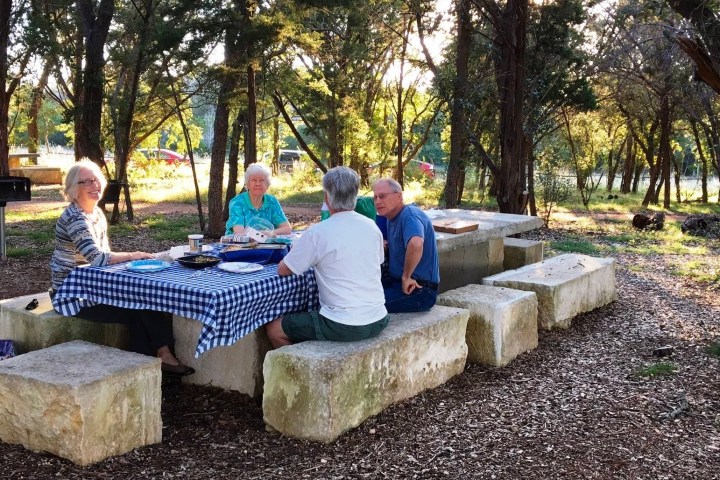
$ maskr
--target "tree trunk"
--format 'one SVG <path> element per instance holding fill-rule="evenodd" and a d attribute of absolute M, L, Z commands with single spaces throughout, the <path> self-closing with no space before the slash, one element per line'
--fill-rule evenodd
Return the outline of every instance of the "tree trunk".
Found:
<path fill-rule="evenodd" d="M 280 124 L 278 115 L 274 115 L 272 122 L 272 148 L 273 156 L 271 161 L 272 171 L 274 175 L 277 175 L 279 171 L 279 157 L 280 153 L 279 142 L 279 132 Z"/>
<path fill-rule="evenodd" d="M 96 10 L 93 0 L 77 0 L 77 7 L 81 22 L 85 45 L 85 54 L 81 85 L 82 93 L 81 116 L 78 130 L 75 134 L 75 140 L 77 147 L 77 152 L 80 157 L 86 157 L 102 167 L 105 167 L 103 151 L 101 144 L 102 133 L 101 128 L 105 63 L 104 48 L 112 18 L 114 14 L 114 0 L 100 0 Z"/>
<path fill-rule="evenodd" d="M 702 173 L 701 186 L 702 192 L 701 201 L 704 205 L 708 203 L 708 163 L 700 137 L 697 126 L 697 122 L 691 119 L 690 122 L 696 146 L 701 161 Z"/>
<path fill-rule="evenodd" d="M 669 101 L 670 92 L 666 91 L 662 97 L 661 106 L 661 126 L 660 149 L 660 157 L 662 161 L 662 176 L 665 186 L 663 202 L 663 206 L 666 210 L 670 208 L 671 192 L 671 175 L 672 153 L 670 142 L 671 140 L 671 109 Z"/>
<path fill-rule="evenodd" d="M 508 0 L 499 23 L 499 29 L 494 42 L 501 55 L 496 65 L 496 77 L 500 101 L 500 131 L 501 159 L 500 172 L 497 202 L 502 213 L 520 214 L 524 212 L 527 199 L 525 166 L 522 153 L 523 147 L 523 97 L 525 78 L 526 32 L 527 26 L 527 0 Z"/>
<path fill-rule="evenodd" d="M 232 126 L 228 159 L 228 180 L 223 209 L 223 220 L 226 221 L 229 217 L 229 203 L 237 194 L 237 187 L 239 176 L 239 148 L 241 133 L 246 132 L 247 116 L 247 111 L 240 109 Z"/>
<path fill-rule="evenodd" d="M 219 237 L 223 235 L 225 230 L 225 223 L 223 218 L 224 206 L 223 198 L 224 172 L 226 153 L 228 146 L 228 126 L 231 100 L 239 81 L 240 76 L 239 72 L 244 71 L 243 62 L 247 55 L 247 46 L 242 40 L 242 33 L 246 26 L 240 23 L 234 22 L 227 27 L 225 35 L 225 68 L 221 78 L 213 128 L 214 137 L 211 153 L 208 193 L 208 229 L 207 234 L 212 237 Z M 232 7 L 243 17 L 246 24 L 248 20 L 245 11 L 248 2 L 241 0 L 235 0 Z"/>
<path fill-rule="evenodd" d="M 635 169 L 635 153 L 634 142 L 632 136 L 628 136 L 625 145 L 625 158 L 623 162 L 623 171 L 620 189 L 621 193 L 627 194 L 631 191 L 632 187 L 633 174 Z"/>
<path fill-rule="evenodd" d="M 533 147 L 534 141 L 532 136 L 528 134 L 525 139 L 525 143 L 527 152 L 527 157 L 526 162 L 528 174 L 527 173 L 528 191 L 528 204 L 531 217 L 532 216 L 537 216 L 537 208 L 534 189 L 534 163 L 535 159 Z"/>
<path fill-rule="evenodd" d="M 682 201 L 681 196 L 680 186 L 681 168 L 680 162 L 671 152 L 671 159 L 673 164 L 674 176 L 675 190 L 676 202 L 680 203 Z"/>
<path fill-rule="evenodd" d="M 650 133 L 649 133 L 647 138 L 648 142 L 647 147 L 644 152 L 647 163 L 649 166 L 649 183 L 647 191 L 642 203 L 643 207 L 647 207 L 651 203 L 657 203 L 656 187 L 661 176 L 660 174 L 662 162 L 662 156 L 658 151 L 658 157 L 656 161 L 654 158 L 654 133 L 655 129 L 651 127 Z M 653 122 L 654 126 L 659 125 L 660 122 Z"/>
<path fill-rule="evenodd" d="M 251 164 L 257 162 L 257 103 L 256 90 L 255 71 L 253 66 L 250 63 L 247 68 L 247 112 L 245 125 L 244 146 L 244 167 L 246 168 Z"/>
<path fill-rule="evenodd" d="M 637 194 L 639 190 L 639 183 L 641 179 L 644 168 L 643 164 L 639 162 L 636 162 L 633 181 L 632 186 L 632 193 Z"/>
<path fill-rule="evenodd" d="M 456 0 L 457 30 L 455 68 L 455 79 L 453 87 L 453 95 L 451 107 L 450 156 L 448 164 L 446 182 L 444 192 L 445 207 L 450 208 L 456 208 L 460 201 L 460 184 L 464 163 L 462 156 L 465 142 L 465 116 L 463 104 L 467 95 L 467 85 L 469 58 L 472 32 L 472 23 L 470 11 L 471 0 Z"/>
<path fill-rule="evenodd" d="M 47 58 L 37 85 L 33 88 L 28 116 L 29 121 L 27 126 L 28 136 L 28 153 L 37 153 L 40 142 L 39 137 L 38 118 L 44 95 L 44 91 L 48 81 L 50 71 L 52 67 L 52 62 Z"/>
<path fill-rule="evenodd" d="M 0 33 L 0 176 L 9 176 L 9 135 L 8 131 L 10 98 L 12 94 L 7 85 L 9 37 L 10 29 L 10 17 L 12 4 L 12 0 L 0 0 Z"/>
<path fill-rule="evenodd" d="M 115 176 L 122 184 L 127 184 L 127 163 L 130 155 L 131 133 L 140 79 L 144 66 L 144 60 L 155 8 L 154 0 L 146 0 L 143 4 L 145 12 L 138 12 L 142 19 L 142 24 L 139 37 L 134 49 L 135 60 L 129 69 L 129 81 L 121 94 L 121 100 L 117 106 L 116 143 L 116 149 L 114 157 L 116 167 Z M 134 217 L 132 203 L 129 193 L 129 188 L 125 188 L 125 198 L 127 220 L 132 221 Z M 116 223 L 119 218 L 118 204 L 114 205 L 111 223 Z"/>

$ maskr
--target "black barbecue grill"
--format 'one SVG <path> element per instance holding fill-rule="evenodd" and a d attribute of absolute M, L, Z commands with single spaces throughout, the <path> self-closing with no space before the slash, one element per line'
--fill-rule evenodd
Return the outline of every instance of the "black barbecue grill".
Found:
<path fill-rule="evenodd" d="M 6 260 L 5 220 L 5 207 L 7 202 L 18 201 L 27 201 L 31 200 L 31 184 L 30 179 L 25 177 L 4 176 L 0 178 L 0 260 Z"/>

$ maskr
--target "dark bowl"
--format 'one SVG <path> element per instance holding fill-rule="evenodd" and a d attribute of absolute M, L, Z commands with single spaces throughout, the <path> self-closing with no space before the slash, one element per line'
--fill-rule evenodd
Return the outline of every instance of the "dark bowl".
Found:
<path fill-rule="evenodd" d="M 218 257 L 209 255 L 189 255 L 181 257 L 177 259 L 178 263 L 186 267 L 194 269 L 200 269 L 214 266 L 218 264 L 222 260 Z"/>

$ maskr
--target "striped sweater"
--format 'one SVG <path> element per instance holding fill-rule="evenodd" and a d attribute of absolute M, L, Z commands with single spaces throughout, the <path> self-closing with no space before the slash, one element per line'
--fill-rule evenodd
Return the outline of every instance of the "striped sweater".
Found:
<path fill-rule="evenodd" d="M 100 208 L 96 207 L 92 213 L 85 213 L 76 203 L 70 203 L 58 220 L 55 231 L 55 248 L 50 263 L 52 279 L 52 288 L 57 290 L 71 270 L 80 265 L 87 264 L 98 266 L 108 265 L 110 258 L 110 250 L 107 232 L 107 222 L 104 214 Z"/>

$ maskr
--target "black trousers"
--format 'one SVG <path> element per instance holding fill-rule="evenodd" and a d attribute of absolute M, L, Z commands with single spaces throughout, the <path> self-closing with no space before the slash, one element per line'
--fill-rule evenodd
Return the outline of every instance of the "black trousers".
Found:
<path fill-rule="evenodd" d="M 124 308 L 107 305 L 99 304 L 94 306 L 82 308 L 75 316 L 84 319 L 104 323 L 118 323 L 126 325 L 129 330 L 129 351 L 151 356 L 155 356 L 158 349 L 166 345 L 172 350 L 174 345 L 174 339 L 172 329 L 172 316 L 165 312 L 149 310 L 141 310 Z"/>

